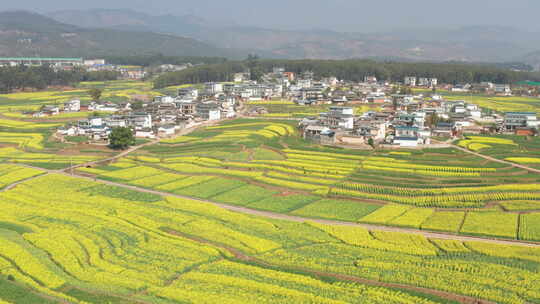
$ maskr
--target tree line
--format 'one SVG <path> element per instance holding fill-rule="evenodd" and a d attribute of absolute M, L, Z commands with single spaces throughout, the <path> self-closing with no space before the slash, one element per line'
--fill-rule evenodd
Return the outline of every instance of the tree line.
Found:
<path fill-rule="evenodd" d="M 81 68 L 75 68 L 72 70 L 56 70 L 51 67 L 47 66 L 30 67 L 24 66 L 18 66 L 14 67 L 0 67 L 0 93 L 9 93 L 17 90 L 34 89 L 41 90 L 51 86 L 65 86 L 74 85 L 82 81 L 99 81 L 116 80 L 120 76 L 119 73 L 112 71 L 104 71 L 88 72 Z"/>
<path fill-rule="evenodd" d="M 181 65 L 189 63 L 194 64 L 215 64 L 227 62 L 227 58 L 217 57 L 207 57 L 185 56 L 165 56 L 161 54 L 154 54 L 152 55 L 144 55 L 122 56 L 113 56 L 105 57 L 106 61 L 112 64 L 121 65 L 132 65 L 148 67 L 151 66 L 155 66 L 165 64 Z"/>
<path fill-rule="evenodd" d="M 246 61 L 231 61 L 220 64 L 198 66 L 181 71 L 162 75 L 155 80 L 155 87 L 160 88 L 173 85 L 214 81 L 230 81 L 234 73 L 250 70 L 255 70 L 259 76 L 263 72 L 271 72 L 273 67 L 283 67 L 288 71 L 300 74 L 306 71 L 312 71 L 318 78 L 334 76 L 341 80 L 358 82 L 363 80 L 365 76 L 375 76 L 380 80 L 384 80 L 396 82 L 401 81 L 407 76 L 438 78 L 439 83 L 459 84 L 468 83 L 490 82 L 503 84 L 526 80 L 540 80 L 540 73 L 514 71 L 490 65 L 458 63 L 419 63 L 381 62 L 369 60 L 260 60 L 251 56 Z"/>
<path fill-rule="evenodd" d="M 235 73 L 243 72 L 247 69 L 247 65 L 242 62 L 227 62 L 220 64 L 202 65 L 193 67 L 182 71 L 166 73 L 158 77 L 154 82 L 154 88 L 162 88 L 174 85 L 183 84 L 192 84 L 210 82 L 221 82 L 232 81 Z"/>

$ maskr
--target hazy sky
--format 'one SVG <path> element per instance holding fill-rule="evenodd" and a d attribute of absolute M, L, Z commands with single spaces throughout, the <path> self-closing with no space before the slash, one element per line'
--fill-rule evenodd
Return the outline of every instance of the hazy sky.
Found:
<path fill-rule="evenodd" d="M 169 14 L 179 15 L 192 14 L 207 18 L 217 18 L 235 21 L 237 24 L 286 29 L 325 29 L 343 31 L 367 32 L 400 28 L 429 27 L 453 27 L 471 25 L 499 25 L 536 30 L 540 30 L 540 0 L 451 0 L 447 1 L 435 0 L 305 0 L 89 0 L 1 0 L 0 10 L 17 9 L 26 9 L 41 12 L 69 9 L 110 8 L 127 8 L 153 14 Z"/>

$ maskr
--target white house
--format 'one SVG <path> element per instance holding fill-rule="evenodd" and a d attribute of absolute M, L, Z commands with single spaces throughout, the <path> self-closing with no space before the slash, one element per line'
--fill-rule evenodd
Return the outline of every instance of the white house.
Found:
<path fill-rule="evenodd" d="M 506 96 L 510 96 L 512 95 L 512 91 L 509 84 L 495 84 L 494 87 L 494 92 L 497 94 Z"/>
<path fill-rule="evenodd" d="M 301 88 L 307 89 L 312 87 L 312 80 L 310 79 L 299 79 L 297 82 L 297 86 Z"/>
<path fill-rule="evenodd" d="M 473 118 L 478 119 L 482 117 L 482 112 L 478 110 L 471 110 L 473 111 L 469 111 L 469 115 Z"/>
<path fill-rule="evenodd" d="M 438 101 L 443 100 L 443 96 L 438 94 L 434 94 L 433 96 L 432 94 L 432 100 Z"/>
<path fill-rule="evenodd" d="M 214 82 L 210 82 L 205 84 L 205 92 L 212 94 L 222 93 L 223 91 L 223 84 Z"/>
<path fill-rule="evenodd" d="M 142 130 L 136 130 L 135 133 L 135 137 L 140 138 L 147 138 L 152 139 L 156 137 L 154 133 L 151 129 L 146 129 Z"/>
<path fill-rule="evenodd" d="M 90 126 L 93 127 L 99 127 L 103 126 L 103 118 L 97 117 L 93 117 L 89 119 Z"/>
<path fill-rule="evenodd" d="M 182 99 L 188 99 L 192 100 L 197 99 L 199 95 L 199 91 L 197 89 L 191 88 L 180 88 L 178 91 L 178 96 Z"/>
<path fill-rule="evenodd" d="M 72 127 L 66 128 L 59 128 L 57 132 L 61 135 L 68 136 L 75 136 L 77 133 L 77 128 L 73 126 Z"/>
<path fill-rule="evenodd" d="M 196 111 L 198 115 L 202 118 L 206 120 L 217 120 L 221 119 L 221 108 L 219 104 L 215 102 L 209 102 L 205 103 L 198 103 L 196 106 Z"/>
<path fill-rule="evenodd" d="M 137 130 L 151 129 L 153 126 L 152 120 L 152 116 L 150 114 L 142 113 L 136 113 L 130 117 L 129 118 L 130 121 L 129 124 L 135 127 L 136 131 Z"/>
<path fill-rule="evenodd" d="M 410 76 L 406 77 L 405 76 L 404 83 L 405 85 L 410 86 L 416 86 L 416 77 Z"/>
<path fill-rule="evenodd" d="M 67 112 L 79 112 L 81 108 L 81 101 L 79 100 L 71 100 L 71 101 L 64 103 L 64 111 Z"/>
<path fill-rule="evenodd" d="M 155 98 L 156 103 L 157 102 L 169 104 L 173 103 L 177 100 L 176 99 L 170 96 L 159 96 Z"/>
<path fill-rule="evenodd" d="M 177 130 L 178 126 L 172 125 L 167 125 L 163 126 L 160 126 L 158 129 L 158 134 L 161 136 L 170 136 L 175 135 Z"/>
<path fill-rule="evenodd" d="M 422 140 L 417 137 L 395 137 L 393 141 L 393 142 L 395 145 L 399 145 L 401 147 L 417 147 L 419 143 L 419 141 L 421 141 Z"/>
<path fill-rule="evenodd" d="M 333 129 L 340 129 L 338 128 L 350 130 L 354 128 L 354 109 L 350 107 L 330 107 L 329 112 L 320 114 L 320 119 L 324 125 L 329 127 Z"/>

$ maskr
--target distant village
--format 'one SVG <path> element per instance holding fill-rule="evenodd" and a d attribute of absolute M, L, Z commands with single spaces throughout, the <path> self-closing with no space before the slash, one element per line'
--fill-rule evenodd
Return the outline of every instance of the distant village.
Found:
<path fill-rule="evenodd" d="M 149 69 L 141 66 L 119 65 L 107 63 L 105 59 L 62 58 L 20 58 L 0 57 L 0 67 L 31 66 L 39 66 L 46 65 L 52 67 L 55 71 L 62 70 L 67 71 L 72 70 L 75 68 L 82 68 L 89 72 L 108 71 L 118 72 L 123 79 L 139 80 L 144 78 L 149 74 Z M 166 72 L 182 71 L 181 70 L 194 66 L 188 62 L 187 64 L 179 65 L 165 64 L 151 68 L 159 73 Z"/>
<path fill-rule="evenodd" d="M 44 107 L 38 112 L 32 114 L 36 117 L 52 116 L 65 112 L 87 111 L 112 113 L 110 115 L 90 117 L 75 124 L 58 129 L 58 133 L 63 136 L 87 136 L 93 140 L 106 140 L 112 129 L 116 127 L 131 127 L 138 138 L 158 138 L 174 136 L 183 129 L 208 121 L 215 121 L 237 117 L 257 117 L 268 112 L 264 101 L 287 100 L 303 107 L 326 105 L 329 110 L 316 116 L 298 119 L 298 127 L 305 139 L 328 145 L 386 145 L 392 147 L 427 147 L 442 139 L 451 139 L 464 134 L 512 134 L 532 136 L 538 135 L 540 124 L 536 113 L 528 112 L 497 113 L 481 108 L 477 105 L 458 100 L 447 100 L 437 92 L 441 90 L 462 93 L 479 93 L 500 96 L 513 96 L 512 87 L 508 84 L 485 83 L 456 85 L 440 84 L 437 78 L 406 76 L 401 83 L 380 82 L 375 76 L 366 76 L 363 82 L 355 83 L 342 81 L 334 77 L 317 77 L 313 72 L 294 73 L 279 67 L 264 75 L 261 81 L 251 81 L 249 72 L 235 74 L 231 83 L 207 83 L 201 86 L 178 89 L 176 96 L 160 96 L 136 106 L 133 102 L 115 103 L 104 101 L 96 101 L 85 104 L 78 100 L 67 101 L 62 107 L 53 105 Z M 69 64 L 80 64 L 90 70 L 119 69 L 101 60 L 78 60 Z M 125 69 L 126 78 L 137 79 L 144 76 L 144 68 L 132 73 Z M 356 114 L 355 108 L 368 104 L 373 110 Z M 181 70 L 187 66 L 166 66 L 162 67 L 164 71 Z M 250 101 L 258 101 L 255 106 L 248 106 Z"/>

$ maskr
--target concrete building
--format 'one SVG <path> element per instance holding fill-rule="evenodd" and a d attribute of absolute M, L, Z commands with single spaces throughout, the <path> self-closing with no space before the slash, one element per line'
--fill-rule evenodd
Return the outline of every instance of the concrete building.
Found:
<path fill-rule="evenodd" d="M 339 129 L 352 130 L 354 127 L 354 109 L 350 107 L 331 107 L 327 113 L 321 113 L 320 118 L 321 122 L 326 126 L 332 129 Z"/>
<path fill-rule="evenodd" d="M 532 112 L 507 112 L 504 117 L 503 130 L 506 131 L 514 131 L 521 128 L 538 128 L 540 125 L 540 121 L 539 121 L 536 113 Z"/>
<path fill-rule="evenodd" d="M 405 76 L 404 83 L 405 85 L 410 86 L 416 86 L 417 81 L 416 83 L 416 77 L 410 76 L 406 77 Z"/>
<path fill-rule="evenodd" d="M 81 101 L 79 100 L 70 100 L 72 101 L 65 102 L 64 105 L 64 112 L 79 112 L 81 109 Z"/>
<path fill-rule="evenodd" d="M 198 103 L 196 106 L 196 112 L 198 116 L 206 120 L 217 120 L 221 119 L 221 108 L 219 104 L 215 102 L 207 102 L 205 103 Z"/>
<path fill-rule="evenodd" d="M 222 93 L 223 91 L 223 84 L 214 82 L 210 82 L 205 84 L 205 92 L 208 94 L 215 94 Z"/>
<path fill-rule="evenodd" d="M 33 58 L 27 57 L 0 57 L 0 66 L 18 66 L 22 65 L 25 66 L 38 66 L 47 65 L 55 67 L 67 67 L 82 66 L 84 62 L 82 58 L 43 58 L 37 57 Z"/>

